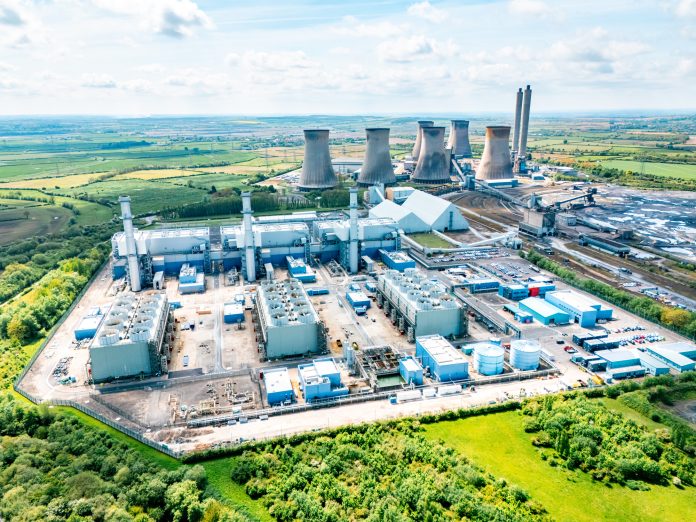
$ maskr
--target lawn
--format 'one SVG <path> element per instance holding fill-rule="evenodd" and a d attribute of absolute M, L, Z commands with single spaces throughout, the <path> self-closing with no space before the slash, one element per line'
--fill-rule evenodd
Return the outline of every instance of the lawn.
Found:
<path fill-rule="evenodd" d="M 439 237 L 434 234 L 430 233 L 419 233 L 417 234 L 410 234 L 406 236 L 415 241 L 421 245 L 427 248 L 453 248 L 454 245 Z"/>
<path fill-rule="evenodd" d="M 644 165 L 644 173 L 658 176 L 673 177 L 685 179 L 696 179 L 696 165 L 692 165 L 665 163 L 652 163 L 646 162 Z M 639 173 L 641 172 L 641 162 L 628 160 L 610 160 L 600 162 L 604 168 L 615 168 L 626 171 L 630 170 Z"/>
<path fill-rule="evenodd" d="M 532 435 L 524 432 L 522 415 L 518 412 L 503 413 L 429 425 L 425 427 L 427 436 L 442 440 L 493 474 L 520 486 L 545 507 L 553 518 L 560 521 L 606 521 L 629 520 L 658 522 L 696 520 L 695 488 L 678 489 L 674 487 L 651 486 L 650 491 L 634 491 L 617 485 L 609 486 L 594 481 L 586 474 L 553 467 L 539 457 L 538 451 L 531 443 Z M 615 403 L 606 403 L 614 410 Z"/>

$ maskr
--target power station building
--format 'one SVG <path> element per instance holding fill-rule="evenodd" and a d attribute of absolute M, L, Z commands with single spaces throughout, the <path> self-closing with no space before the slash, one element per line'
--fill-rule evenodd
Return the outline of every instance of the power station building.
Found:
<path fill-rule="evenodd" d="M 89 370 L 91 379 L 96 383 L 103 382 L 116 378 L 158 375 L 167 371 L 167 359 L 170 347 L 166 336 L 172 329 L 172 318 L 166 295 L 157 293 L 138 295 L 127 293 L 116 298 L 110 310 L 106 315 L 95 335 L 89 348 Z"/>
<path fill-rule="evenodd" d="M 441 382 L 467 379 L 469 375 L 468 370 L 468 363 L 463 354 L 452 346 L 445 338 L 439 335 L 416 337 L 416 357 L 420 359 L 423 368 L 427 368 L 434 379 Z"/>
<path fill-rule="evenodd" d="M 305 401 L 309 402 L 314 400 L 332 398 L 347 395 L 349 392 L 348 388 L 342 384 L 340 372 L 333 358 L 315 359 L 312 363 L 298 365 L 298 372 L 300 385 Z"/>
<path fill-rule="evenodd" d="M 292 279 L 281 281 L 263 281 L 257 286 L 256 303 L 256 314 L 261 333 L 259 344 L 267 359 L 277 359 L 290 356 L 324 352 L 326 348 L 326 331 L 311 303 L 303 286 L 299 281 Z"/>
<path fill-rule="evenodd" d="M 591 328 L 595 326 L 598 320 L 609 320 L 612 318 L 613 310 L 590 298 L 571 290 L 546 292 L 545 299 L 551 304 L 569 314 L 572 321 L 579 323 L 582 327 Z"/>
<path fill-rule="evenodd" d="M 402 273 L 395 270 L 388 270 L 378 277 L 376 301 L 378 306 L 382 308 L 401 332 L 406 333 L 409 341 L 415 341 L 416 337 L 438 334 L 447 337 L 458 337 L 466 334 L 468 325 L 464 308 L 448 291 L 440 281 L 427 278 L 425 274 L 410 267 Z"/>
<path fill-rule="evenodd" d="M 436 230 L 441 232 L 446 231 L 460 231 L 469 229 L 469 224 L 455 205 L 449 201 L 419 190 L 412 190 L 401 206 L 388 199 L 381 202 L 369 211 L 370 216 L 392 219 L 397 222 L 403 231 L 407 234 Z"/>

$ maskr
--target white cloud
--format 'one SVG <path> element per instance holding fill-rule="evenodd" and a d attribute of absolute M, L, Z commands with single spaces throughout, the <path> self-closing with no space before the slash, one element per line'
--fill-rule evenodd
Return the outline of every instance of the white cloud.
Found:
<path fill-rule="evenodd" d="M 544 15 L 550 12 L 549 6 L 543 0 L 510 0 L 508 6 L 509 10 L 514 14 L 527 15 Z"/>
<path fill-rule="evenodd" d="M 117 87 L 116 81 L 110 76 L 105 74 L 84 74 L 82 78 L 81 86 L 89 88 L 110 89 Z"/>
<path fill-rule="evenodd" d="M 675 12 L 678 16 L 683 17 L 692 17 L 696 16 L 696 0 L 679 0 L 675 7 Z"/>
<path fill-rule="evenodd" d="M 240 55 L 233 53 L 227 55 L 226 62 L 231 66 L 239 65 L 255 71 L 270 71 L 281 72 L 299 69 L 308 69 L 317 67 L 318 63 L 309 59 L 305 52 L 299 51 L 262 52 L 264 51 L 247 51 Z"/>
<path fill-rule="evenodd" d="M 8 0 L 0 0 L 0 25 L 5 25 L 17 27 L 20 26 L 25 25 L 27 22 L 26 18 L 21 9 L 18 3 Z"/>
<path fill-rule="evenodd" d="M 139 20 L 141 24 L 149 30 L 167 36 L 175 38 L 184 38 L 192 35 L 196 28 L 209 29 L 213 27 L 213 22 L 205 12 L 192 0 L 92 0 L 95 5 L 105 10 L 115 13 L 131 16 Z"/>
<path fill-rule="evenodd" d="M 459 50 L 458 46 L 450 40 L 443 43 L 427 37 L 423 35 L 415 35 L 408 37 L 403 37 L 394 39 L 380 43 L 377 47 L 377 52 L 380 60 L 385 62 L 406 63 L 415 61 L 429 56 L 444 57 L 451 58 L 458 54 Z"/>
<path fill-rule="evenodd" d="M 140 72 L 152 74 L 165 72 L 163 71 L 165 70 L 164 66 L 158 63 L 153 63 L 149 64 L 144 64 L 135 68 L 135 71 Z"/>
<path fill-rule="evenodd" d="M 427 0 L 422 2 L 413 4 L 406 10 L 409 15 L 421 18 L 433 23 L 441 23 L 445 21 L 447 17 L 446 11 L 435 7 Z"/>
<path fill-rule="evenodd" d="M 402 34 L 408 30 L 408 26 L 404 25 L 398 25 L 390 21 L 384 21 L 369 23 L 360 22 L 355 16 L 347 16 L 343 18 L 343 23 L 335 29 L 338 33 L 350 36 L 354 36 L 373 38 L 390 38 Z"/>

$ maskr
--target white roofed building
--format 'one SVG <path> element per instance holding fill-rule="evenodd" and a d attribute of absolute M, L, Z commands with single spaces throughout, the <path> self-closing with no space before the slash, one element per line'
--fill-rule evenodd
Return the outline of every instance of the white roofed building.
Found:
<path fill-rule="evenodd" d="M 402 230 L 408 234 L 413 233 L 426 232 L 430 232 L 430 226 L 424 222 L 421 218 L 412 211 L 405 208 L 397 204 L 390 200 L 384 200 L 369 211 L 370 217 L 377 218 L 390 218 L 397 222 Z"/>
<path fill-rule="evenodd" d="M 456 206 L 449 201 L 416 189 L 402 205 L 403 210 L 414 214 L 428 226 L 430 230 L 436 230 L 441 232 L 446 231 L 468 230 L 469 226 L 467 221 Z"/>

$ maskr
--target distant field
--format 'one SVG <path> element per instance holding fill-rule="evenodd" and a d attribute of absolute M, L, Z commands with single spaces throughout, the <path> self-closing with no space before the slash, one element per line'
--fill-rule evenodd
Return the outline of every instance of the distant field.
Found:
<path fill-rule="evenodd" d="M 4 210 L 0 206 L 0 245 L 10 244 L 14 241 L 32 236 L 49 234 L 60 230 L 66 225 L 73 214 L 70 210 L 65 208 L 46 205 L 45 206 L 31 207 Z M 25 216 L 25 211 L 29 213 L 28 220 Z"/>
<path fill-rule="evenodd" d="M 545 507 L 554 519 L 567 522 L 632 520 L 644 522 L 659 522 L 696 520 L 695 488 L 691 487 L 680 490 L 675 487 L 651 486 L 649 491 L 635 491 L 616 485 L 609 486 L 594 481 L 586 474 L 551 466 L 540 458 L 537 449 L 530 443 L 533 435 L 524 432 L 522 415 L 518 412 L 507 412 L 448 422 L 442 422 L 426 426 L 426 434 L 430 437 L 441 440 L 493 474 L 520 486 Z M 605 402 L 609 408 L 615 409 L 613 403 Z M 634 411 L 633 416 L 642 417 Z"/>
<path fill-rule="evenodd" d="M 676 177 L 686 179 L 692 179 L 696 178 L 696 165 L 689 165 L 665 163 L 650 163 L 646 162 L 644 165 L 645 173 L 660 176 Z M 641 172 L 641 162 L 628 160 L 609 160 L 601 162 L 603 167 L 611 168 L 615 168 L 628 171 Z"/>
<path fill-rule="evenodd" d="M 97 173 L 81 174 L 64 176 L 60 177 L 20 180 L 15 180 L 4 183 L 0 183 L 0 189 L 9 188 L 47 189 L 46 190 L 78 187 L 97 180 L 100 175 L 105 174 L 102 172 Z"/>
<path fill-rule="evenodd" d="M 186 176 L 197 174 L 197 171 L 193 170 L 179 169 L 154 169 L 150 170 L 139 170 L 117 175 L 111 179 L 134 179 L 153 180 L 171 178 Z"/>
<path fill-rule="evenodd" d="M 198 172 L 234 174 L 248 174 L 265 173 L 270 172 L 271 169 L 277 172 L 299 167 L 301 163 L 269 163 L 269 167 L 261 166 L 251 166 L 244 164 L 239 164 L 216 167 L 204 167 L 195 169 Z"/>
<path fill-rule="evenodd" d="M 12 198 L 19 197 L 46 198 L 53 197 L 55 206 L 65 210 L 61 205 L 64 203 L 68 203 L 72 205 L 79 211 L 79 215 L 74 216 L 78 225 L 86 225 L 100 223 L 110 220 L 116 212 L 110 207 L 96 203 L 63 196 L 51 196 L 44 193 L 37 189 L 27 189 L 17 190 L 3 189 L 0 184 L 0 200 L 14 206 L 51 206 L 47 203 L 17 199 Z"/>

